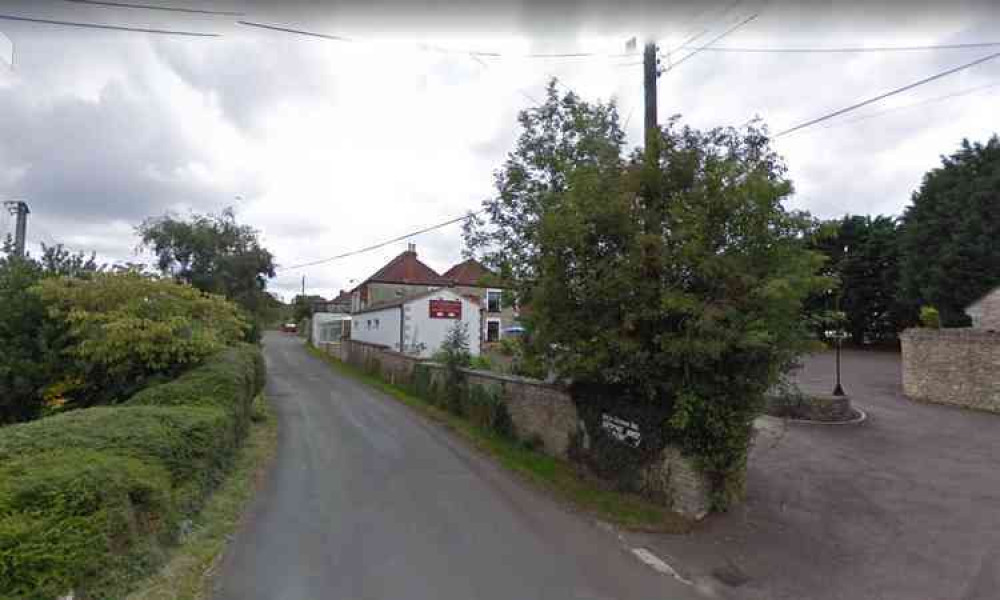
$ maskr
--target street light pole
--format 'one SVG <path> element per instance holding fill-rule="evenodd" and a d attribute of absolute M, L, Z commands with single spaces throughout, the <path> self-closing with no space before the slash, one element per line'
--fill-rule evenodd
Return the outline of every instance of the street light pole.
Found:
<path fill-rule="evenodd" d="M 841 351 L 842 337 L 838 331 L 836 350 L 836 384 L 832 394 L 835 396 L 846 396 L 841 384 Z"/>
<path fill-rule="evenodd" d="M 846 396 L 845 392 L 841 384 L 841 354 L 842 340 L 846 337 L 846 333 L 842 327 L 843 323 L 840 322 L 836 330 L 836 384 L 832 394 L 835 396 Z M 842 285 L 838 290 L 836 300 L 836 311 L 839 319 L 841 318 L 840 307 L 843 290 Z M 848 251 L 848 247 L 844 246 L 845 257 Z"/>

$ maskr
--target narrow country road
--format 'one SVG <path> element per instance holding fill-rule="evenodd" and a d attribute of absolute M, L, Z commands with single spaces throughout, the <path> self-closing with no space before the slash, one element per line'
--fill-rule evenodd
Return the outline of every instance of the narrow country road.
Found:
<path fill-rule="evenodd" d="M 215 597 L 222 600 L 385 600 L 671 599 L 684 600 L 697 597 L 693 589 L 642 564 L 613 534 L 581 516 L 569 512 L 472 451 L 436 425 L 425 422 L 401 404 L 360 383 L 340 375 L 305 350 L 300 339 L 271 332 L 264 341 L 269 373 L 268 391 L 280 419 L 278 456 L 269 476 L 223 562 Z"/>

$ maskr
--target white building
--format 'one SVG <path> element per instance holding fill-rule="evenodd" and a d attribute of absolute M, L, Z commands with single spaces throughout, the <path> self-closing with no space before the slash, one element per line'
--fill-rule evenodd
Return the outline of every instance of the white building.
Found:
<path fill-rule="evenodd" d="M 309 340 L 317 346 L 324 343 L 333 343 L 340 342 L 343 337 L 348 337 L 350 332 L 351 318 L 349 314 L 318 312 L 313 314 L 311 319 Z"/>
<path fill-rule="evenodd" d="M 467 327 L 470 354 L 477 356 L 480 352 L 480 307 L 477 301 L 461 295 L 450 289 L 441 288 L 393 301 L 376 304 L 352 314 L 352 339 L 386 346 L 393 350 L 428 358 L 438 351 L 447 334 L 457 321 Z"/>

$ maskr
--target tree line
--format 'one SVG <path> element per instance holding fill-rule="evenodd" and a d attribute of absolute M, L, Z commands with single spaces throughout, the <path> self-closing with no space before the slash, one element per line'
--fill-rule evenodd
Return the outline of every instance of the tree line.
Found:
<path fill-rule="evenodd" d="M 964 140 L 956 152 L 942 158 L 942 165 L 928 172 L 901 217 L 848 215 L 840 219 L 814 222 L 809 245 L 827 258 L 822 271 L 838 284 L 808 299 L 806 308 L 817 313 L 824 310 L 841 312 L 843 327 L 855 344 L 894 343 L 902 329 L 917 325 L 922 307 L 933 307 L 940 315 L 941 326 L 962 327 L 971 324 L 963 309 L 983 295 L 1000 285 L 1000 139 L 995 135 L 985 143 L 974 143 Z"/>

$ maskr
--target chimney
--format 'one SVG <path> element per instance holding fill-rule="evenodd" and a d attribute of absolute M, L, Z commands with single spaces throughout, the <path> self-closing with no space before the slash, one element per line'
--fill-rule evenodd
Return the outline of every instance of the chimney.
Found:
<path fill-rule="evenodd" d="M 407 249 L 408 250 L 406 251 L 411 253 L 416 254 L 416 247 L 415 243 L 408 243 Z"/>

